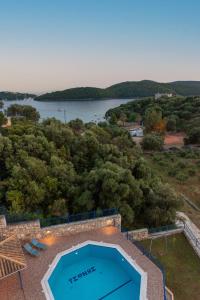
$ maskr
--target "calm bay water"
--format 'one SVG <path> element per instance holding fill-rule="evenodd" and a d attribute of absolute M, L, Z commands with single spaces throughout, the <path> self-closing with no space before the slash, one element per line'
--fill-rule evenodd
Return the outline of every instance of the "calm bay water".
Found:
<path fill-rule="evenodd" d="M 99 122 L 104 120 L 105 115 L 106 111 L 110 109 L 134 100 L 135 99 L 120 99 L 98 100 L 90 100 L 68 101 L 52 101 L 46 102 L 35 101 L 32 99 L 27 99 L 23 100 L 9 101 L 4 101 L 4 108 L 6 108 L 12 104 L 17 103 L 23 105 L 30 105 L 36 108 L 39 112 L 42 120 L 49 117 L 54 117 L 64 122 L 64 121 L 68 122 L 69 121 L 77 118 L 81 119 L 85 122 L 91 122 L 89 121 Z"/>

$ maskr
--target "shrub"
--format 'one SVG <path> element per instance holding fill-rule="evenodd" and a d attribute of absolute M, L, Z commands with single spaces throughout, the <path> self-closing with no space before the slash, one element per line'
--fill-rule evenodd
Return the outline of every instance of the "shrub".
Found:
<path fill-rule="evenodd" d="M 196 174 L 196 170 L 193 168 L 189 169 L 188 170 L 188 175 L 191 176 L 195 176 Z"/>
<path fill-rule="evenodd" d="M 162 136 L 158 134 L 146 134 L 143 139 L 142 144 L 142 148 L 145 150 L 155 150 L 159 151 L 162 150 L 164 142 L 164 140 L 163 136 Z"/>
<path fill-rule="evenodd" d="M 137 117 L 137 114 L 135 113 L 131 113 L 128 118 L 128 121 L 131 122 L 135 122 Z"/>
<path fill-rule="evenodd" d="M 153 160 L 156 162 L 158 162 L 162 160 L 163 159 L 162 156 L 161 156 L 158 154 L 154 154 L 153 156 Z"/>
<path fill-rule="evenodd" d="M 166 127 L 167 129 L 167 131 L 176 131 L 176 122 L 177 124 L 176 116 L 173 115 L 169 117 L 167 121 Z"/>
<path fill-rule="evenodd" d="M 176 168 L 171 168 L 168 173 L 169 176 L 174 177 L 177 175 L 178 171 Z"/>
<path fill-rule="evenodd" d="M 167 167 L 168 166 L 168 162 L 164 160 L 159 160 L 158 163 L 159 166 L 166 166 Z"/>
<path fill-rule="evenodd" d="M 198 127 L 194 128 L 196 127 L 193 128 L 189 131 L 188 138 L 185 139 L 185 143 L 188 144 L 200 144 L 200 127 Z"/>
<path fill-rule="evenodd" d="M 176 167 L 182 169 L 186 168 L 186 163 L 185 163 L 182 161 L 178 161 L 176 165 Z"/>
<path fill-rule="evenodd" d="M 176 179 L 181 182 L 183 182 L 187 180 L 188 179 L 188 175 L 185 174 L 181 172 L 180 172 L 176 175 Z"/>
<path fill-rule="evenodd" d="M 0 114 L 0 126 L 4 124 L 6 121 L 6 119 L 3 113 L 1 111 Z"/>

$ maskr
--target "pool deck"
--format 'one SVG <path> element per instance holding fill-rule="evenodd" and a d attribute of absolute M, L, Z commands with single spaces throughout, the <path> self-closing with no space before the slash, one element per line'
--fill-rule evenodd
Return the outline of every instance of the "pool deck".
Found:
<path fill-rule="evenodd" d="M 146 272 L 148 277 L 147 282 L 147 294 L 148 300 L 163 300 L 163 289 L 162 274 L 160 270 L 129 241 L 114 227 L 110 226 L 99 229 L 72 235 L 67 235 L 63 237 L 59 237 L 49 236 L 41 241 L 48 245 L 48 250 L 42 251 L 40 256 L 36 258 L 26 255 L 27 264 L 27 268 L 21 272 L 22 282 L 23 280 L 24 293 L 20 288 L 20 283 L 18 274 L 9 277 L 0 281 L 0 300 L 46 300 L 42 290 L 41 281 L 57 253 L 61 252 L 88 240 L 93 241 L 115 244 L 121 246 L 123 250 L 135 260 L 138 265 Z M 93 300 L 92 298 L 87 300 Z"/>

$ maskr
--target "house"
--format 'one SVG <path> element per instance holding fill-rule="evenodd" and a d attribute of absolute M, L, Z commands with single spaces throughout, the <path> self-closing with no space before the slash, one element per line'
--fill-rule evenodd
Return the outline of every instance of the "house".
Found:
<path fill-rule="evenodd" d="M 171 93 L 156 93 L 155 96 L 155 100 L 157 100 L 162 97 L 166 97 L 170 98 L 174 95 Z"/>
<path fill-rule="evenodd" d="M 144 135 L 143 128 L 139 127 L 140 128 L 136 128 L 132 129 L 129 131 L 131 136 L 134 137 L 143 137 Z"/>

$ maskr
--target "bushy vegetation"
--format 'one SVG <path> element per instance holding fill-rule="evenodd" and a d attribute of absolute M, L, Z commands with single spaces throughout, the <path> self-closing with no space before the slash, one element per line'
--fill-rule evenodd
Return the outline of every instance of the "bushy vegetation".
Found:
<path fill-rule="evenodd" d="M 6 121 L 6 119 L 3 113 L 0 111 L 0 126 L 2 126 Z"/>
<path fill-rule="evenodd" d="M 4 105 L 3 101 L 0 100 L 0 127 L 6 122 L 6 117 L 5 117 L 3 112 L 1 110 L 2 110 Z"/>
<path fill-rule="evenodd" d="M 166 175 L 170 177 L 179 182 L 186 182 L 191 176 L 200 175 L 200 151 L 198 150 L 180 150 L 176 152 L 171 152 L 157 153 L 150 157 L 155 169 L 157 168 L 162 171 L 163 175 Z"/>
<path fill-rule="evenodd" d="M 146 134 L 143 139 L 141 145 L 142 143 L 142 148 L 145 150 L 149 150 L 158 151 L 162 150 L 164 142 L 164 139 L 162 135 L 156 134 Z"/>
<path fill-rule="evenodd" d="M 176 210 L 180 204 L 173 190 L 167 185 L 162 183 L 149 166 L 146 160 L 142 158 L 140 152 L 127 132 L 119 127 L 101 123 L 97 125 L 92 123 L 86 124 L 79 120 L 72 121 L 68 124 L 64 124 L 55 119 L 48 119 L 40 123 L 32 119 L 32 110 L 29 109 L 30 114 L 14 120 L 12 127 L 2 130 L 2 136 L 0 136 L 0 205 L 6 207 L 10 212 L 38 214 L 45 216 L 57 216 L 93 210 L 99 210 L 107 208 L 116 208 L 121 212 L 124 224 L 138 226 L 140 224 L 148 226 L 157 226 L 173 222 Z"/>
<path fill-rule="evenodd" d="M 11 117 L 19 118 L 19 117 L 27 120 L 36 121 L 36 122 L 40 119 L 40 115 L 38 111 L 33 107 L 28 105 L 24 105 L 15 104 L 11 105 L 10 105 L 7 110 L 7 115 Z"/>
<path fill-rule="evenodd" d="M 181 209 L 185 212 L 198 227 L 200 226 L 200 222 L 199 213 L 197 209 L 190 203 L 192 203 L 198 208 L 200 208 L 200 150 L 196 149 L 185 148 L 185 149 L 175 151 L 155 153 L 151 153 L 145 154 L 145 158 L 146 158 L 153 171 L 161 178 L 163 182 L 168 182 L 170 185 L 176 192 L 184 201 Z M 189 201 L 188 203 L 187 198 Z"/>
<path fill-rule="evenodd" d="M 188 132 L 188 136 L 185 140 L 186 144 L 200 144 L 200 125 L 199 127 L 191 128 Z"/>

